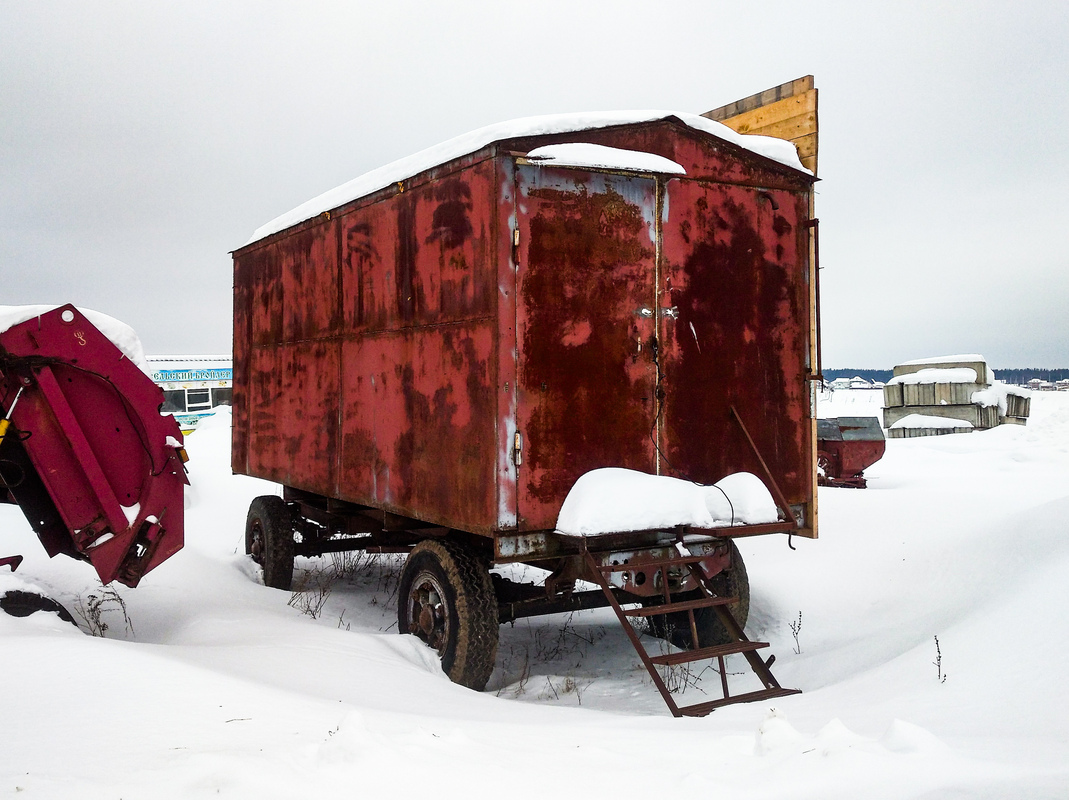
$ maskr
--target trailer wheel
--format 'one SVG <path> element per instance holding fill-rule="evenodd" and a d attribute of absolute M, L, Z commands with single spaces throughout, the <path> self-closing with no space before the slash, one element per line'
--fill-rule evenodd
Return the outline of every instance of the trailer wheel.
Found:
<path fill-rule="evenodd" d="M 246 527 L 246 553 L 263 568 L 263 577 L 265 586 L 289 591 L 292 584 L 294 552 L 294 523 L 291 508 L 278 496 L 261 496 L 254 499 L 250 505 Z"/>
<path fill-rule="evenodd" d="M 727 606 L 740 627 L 744 628 L 748 618 L 750 597 L 748 577 L 744 562 L 734 542 L 730 542 L 731 566 L 709 580 L 711 590 L 719 596 L 737 597 L 738 601 Z M 665 639 L 681 649 L 695 649 L 688 616 L 686 611 L 648 617 L 649 631 L 659 638 Z M 701 608 L 694 611 L 700 647 L 706 647 L 733 642 L 732 637 L 723 625 L 714 608 Z M 697 599 L 704 596 L 699 590 L 671 596 L 673 601 Z"/>
<path fill-rule="evenodd" d="M 398 608 L 399 633 L 413 633 L 441 655 L 443 669 L 452 681 L 477 691 L 483 690 L 494 668 L 499 632 L 497 601 L 487 565 L 469 548 L 456 542 L 427 540 L 419 543 L 408 555 L 400 578 Z"/>

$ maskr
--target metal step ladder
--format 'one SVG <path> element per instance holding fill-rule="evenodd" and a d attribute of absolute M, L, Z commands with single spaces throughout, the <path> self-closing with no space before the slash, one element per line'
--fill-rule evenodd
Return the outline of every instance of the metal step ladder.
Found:
<path fill-rule="evenodd" d="M 749 641 L 728 608 L 738 598 L 717 596 L 710 588 L 699 564 L 706 557 L 680 554 L 650 562 L 643 562 L 643 568 L 660 571 L 661 586 L 668 587 L 668 569 L 682 567 L 689 569 L 705 597 L 672 603 L 667 598 L 664 604 L 624 610 L 615 595 L 606 576 L 612 573 L 635 569 L 633 564 L 600 565 L 589 550 L 585 555 L 590 574 L 594 575 L 644 665 L 673 716 L 704 716 L 717 708 L 737 703 L 753 702 L 800 693 L 800 690 L 782 688 L 769 669 L 775 657 L 765 660 L 755 651 L 768 647 L 769 643 Z M 656 668 L 661 665 L 668 666 L 694 662 L 714 658 L 718 661 L 723 698 L 680 707 Z M 694 648 L 669 654 L 650 656 L 628 618 L 645 617 L 685 611 L 688 615 Z M 724 658 L 735 653 L 743 654 L 751 669 L 764 685 L 765 689 L 734 695 L 730 695 Z M 694 611 L 703 608 L 712 608 L 733 640 L 729 643 L 703 647 L 699 639 Z M 682 545 L 676 545 L 681 551 L 686 552 Z"/>

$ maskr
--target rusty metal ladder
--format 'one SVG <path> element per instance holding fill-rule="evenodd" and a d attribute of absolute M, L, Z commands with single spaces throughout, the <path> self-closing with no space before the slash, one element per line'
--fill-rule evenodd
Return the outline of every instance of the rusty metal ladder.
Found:
<path fill-rule="evenodd" d="M 737 703 L 753 702 L 800 693 L 800 690 L 782 688 L 769 669 L 775 657 L 765 660 L 755 651 L 770 646 L 767 642 L 748 641 L 741 627 L 726 607 L 738 598 L 717 596 L 709 587 L 699 565 L 704 556 L 676 555 L 650 562 L 643 562 L 643 566 L 660 572 L 662 586 L 667 586 L 667 570 L 671 567 L 686 567 L 694 577 L 704 596 L 700 599 L 665 603 L 660 605 L 623 610 L 606 578 L 608 574 L 634 569 L 634 565 L 624 564 L 600 565 L 588 549 L 585 556 L 590 573 L 595 576 L 624 630 L 673 716 L 704 716 L 717 708 Z M 723 695 L 721 699 L 680 707 L 658 672 L 657 666 L 673 666 L 714 658 L 718 660 Z M 630 622 L 630 617 L 646 617 L 684 611 L 688 614 L 695 649 L 653 656 L 648 653 Z M 724 658 L 735 653 L 743 654 L 751 669 L 764 685 L 765 689 L 734 695 L 730 695 Z M 726 644 L 702 647 L 698 637 L 694 611 L 701 608 L 712 608 L 734 641 Z"/>

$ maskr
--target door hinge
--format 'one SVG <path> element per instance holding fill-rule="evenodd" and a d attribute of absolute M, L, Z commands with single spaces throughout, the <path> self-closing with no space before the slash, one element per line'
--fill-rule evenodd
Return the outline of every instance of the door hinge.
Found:
<path fill-rule="evenodd" d="M 522 466 L 522 453 L 523 443 L 522 434 L 517 431 L 514 436 L 513 459 L 516 466 Z"/>

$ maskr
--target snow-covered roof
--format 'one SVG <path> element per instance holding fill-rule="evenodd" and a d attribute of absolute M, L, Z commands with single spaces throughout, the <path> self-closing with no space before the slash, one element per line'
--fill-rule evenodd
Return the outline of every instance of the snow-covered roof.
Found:
<path fill-rule="evenodd" d="M 961 383 L 977 383 L 977 374 L 975 369 L 964 367 L 957 368 L 925 368 L 915 372 L 893 377 L 885 385 L 910 384 Z"/>
<path fill-rule="evenodd" d="M 907 366 L 929 364 L 938 364 L 987 362 L 981 354 L 961 354 L 926 358 L 907 361 L 901 363 L 900 366 Z"/>
<path fill-rule="evenodd" d="M 565 143 L 534 148 L 527 155 L 527 159 L 548 165 L 627 170 L 651 173 L 676 174 L 681 175 L 686 174 L 685 168 L 671 160 L 655 154 L 586 143 Z"/>
<path fill-rule="evenodd" d="M 795 146 L 788 141 L 772 137 L 740 134 L 725 125 L 695 114 L 660 110 L 603 112 L 536 116 L 493 124 L 462 135 L 371 171 L 314 198 L 279 216 L 257 229 L 245 244 L 246 246 L 266 237 L 427 170 L 477 151 L 493 142 L 528 136 L 578 132 L 615 126 L 675 118 L 692 128 L 714 136 L 797 170 L 811 174 L 800 162 Z"/>

